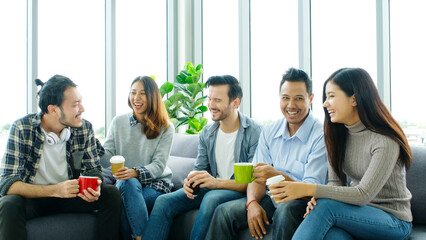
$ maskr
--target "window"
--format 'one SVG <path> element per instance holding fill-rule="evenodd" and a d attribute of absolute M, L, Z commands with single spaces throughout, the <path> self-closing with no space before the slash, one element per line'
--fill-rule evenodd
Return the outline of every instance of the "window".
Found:
<path fill-rule="evenodd" d="M 127 104 L 128 95 L 130 90 L 130 85 L 137 76 L 149 76 L 154 75 L 159 88 L 167 79 L 167 45 L 166 41 L 167 37 L 166 20 L 166 0 L 159 1 L 139 0 L 128 0 L 126 1 L 117 1 L 116 4 L 116 113 L 117 115 L 132 111 Z"/>
<path fill-rule="evenodd" d="M 251 63 L 252 67 L 251 78 L 252 97 L 251 101 L 252 107 L 252 117 L 263 124 L 267 124 L 283 117 L 280 109 L 279 86 L 282 76 L 288 68 L 293 67 L 298 68 L 298 1 L 294 0 L 293 1 L 271 0 L 266 1 L 262 0 L 251 0 Z"/>
<path fill-rule="evenodd" d="M 392 114 L 402 126 L 410 144 L 426 144 L 425 138 L 426 136 L 426 111 L 424 111 L 424 90 L 426 87 L 426 81 L 423 71 L 425 63 L 424 58 L 426 54 L 426 31 L 424 27 L 426 20 L 424 13 L 426 10 L 426 2 L 422 0 L 418 0 L 396 1 L 392 0 L 390 3 L 391 61 L 391 104 Z"/>
<path fill-rule="evenodd" d="M 239 80 L 239 31 L 238 26 L 239 22 L 238 18 L 239 14 L 238 7 L 238 0 L 203 0 L 203 65 L 204 71 L 203 78 L 205 83 L 210 76 L 219 75 L 231 75 L 235 77 Z M 204 115 L 210 122 L 211 120 L 209 110 Z M 208 89 L 204 93 L 208 95 Z M 181 65 L 180 69 L 184 67 Z M 197 65 L 198 63 L 193 63 Z"/>
<path fill-rule="evenodd" d="M 105 132 L 105 26 L 105 4 L 103 0 L 94 0 L 90 1 L 80 0 L 71 1 L 61 0 L 46 0 L 38 2 L 39 14 L 39 24 L 38 28 L 39 38 L 39 49 L 38 53 L 39 59 L 39 78 L 44 82 L 54 75 L 59 74 L 68 77 L 72 80 L 79 86 L 79 90 L 83 97 L 83 103 L 85 110 L 83 117 L 91 122 L 98 138 L 104 138 Z"/>
<path fill-rule="evenodd" d="M 26 81 L 26 19 L 27 5 L 25 0 L 16 0 L 14 1 L 0 1 L 0 28 L 2 32 L 2 37 L 0 37 L 0 77 L 1 81 L 0 94 L 1 109 L 0 128 L 0 157 L 2 157 L 5 150 L 11 124 L 16 120 L 26 115 L 27 88 Z"/>
<path fill-rule="evenodd" d="M 337 0 L 324 0 L 322 1 L 311 1 L 311 8 L 312 16 L 311 23 L 312 31 L 312 74 L 314 98 L 313 109 L 316 117 L 322 120 L 324 115 L 322 104 L 322 90 L 324 81 L 334 72 L 340 68 L 349 67 L 359 67 L 365 69 L 372 77 L 376 82 L 377 74 L 376 24 L 376 2 L 369 0 L 349 0 L 345 1 Z"/>
<path fill-rule="evenodd" d="M 232 75 L 238 79 L 239 73 L 239 47 L 238 42 L 239 38 L 238 21 L 238 0 L 203 0 L 203 57 L 204 77 L 207 81 L 208 77 L 215 75 Z"/>

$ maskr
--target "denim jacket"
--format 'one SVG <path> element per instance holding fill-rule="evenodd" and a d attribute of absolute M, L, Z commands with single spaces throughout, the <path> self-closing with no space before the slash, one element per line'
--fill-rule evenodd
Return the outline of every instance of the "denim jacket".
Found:
<path fill-rule="evenodd" d="M 239 112 L 240 126 L 235 143 L 234 156 L 235 162 L 252 162 L 257 146 L 260 133 L 262 129 L 261 125 Z M 219 128 L 219 122 L 215 122 L 205 127 L 200 135 L 200 138 L 198 146 L 198 154 L 194 169 L 197 171 L 202 171 L 204 170 L 210 173 L 213 177 L 217 177 L 217 168 L 215 154 L 215 145 L 217 137 L 217 133 Z M 233 180 L 234 176 L 231 177 Z"/>

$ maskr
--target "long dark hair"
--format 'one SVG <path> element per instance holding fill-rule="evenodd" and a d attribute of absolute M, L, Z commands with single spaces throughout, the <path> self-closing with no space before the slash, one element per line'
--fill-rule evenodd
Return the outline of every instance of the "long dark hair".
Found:
<path fill-rule="evenodd" d="M 166 131 L 168 128 L 168 119 L 169 119 L 167 111 L 163 102 L 157 85 L 155 81 L 151 77 L 145 76 L 139 76 L 131 82 L 131 86 L 138 81 L 143 84 L 147 100 L 147 106 L 146 110 L 142 124 L 142 132 L 146 135 L 148 139 L 153 139 L 160 135 L 162 126 L 163 128 L 164 126 Z M 129 97 L 128 96 L 128 105 L 131 109 L 132 107 Z"/>
<path fill-rule="evenodd" d="M 348 97 L 355 95 L 358 113 L 361 121 L 365 126 L 369 130 L 389 137 L 398 143 L 400 147 L 399 160 L 404 164 L 406 168 L 410 167 L 412 158 L 411 151 L 404 133 L 402 129 L 381 100 L 378 92 L 369 74 L 364 69 L 358 68 L 343 68 L 333 73 L 325 82 L 323 88 L 323 103 L 326 99 L 326 84 L 331 81 L 340 87 Z M 345 152 L 348 129 L 341 123 L 332 123 L 326 108 L 324 108 L 325 115 L 324 124 L 324 137 L 330 164 L 342 182 L 346 183 L 346 179 L 342 168 L 345 158 Z"/>

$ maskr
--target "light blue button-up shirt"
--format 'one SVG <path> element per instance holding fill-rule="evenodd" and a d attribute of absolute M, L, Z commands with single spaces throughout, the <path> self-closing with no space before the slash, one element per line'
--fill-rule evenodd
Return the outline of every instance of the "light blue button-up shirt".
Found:
<path fill-rule="evenodd" d="M 266 163 L 271 165 L 278 170 L 283 172 L 296 181 L 317 184 L 325 184 L 326 180 L 328 164 L 327 163 L 326 149 L 324 141 L 323 130 L 322 124 L 318 120 L 314 118 L 311 111 L 302 125 L 294 135 L 290 137 L 286 119 L 284 118 L 264 128 L 260 136 L 257 149 L 252 163 Z"/>

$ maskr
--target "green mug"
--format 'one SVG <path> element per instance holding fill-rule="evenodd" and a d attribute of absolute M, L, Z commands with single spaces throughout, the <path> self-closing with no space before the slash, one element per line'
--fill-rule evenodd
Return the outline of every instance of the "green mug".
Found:
<path fill-rule="evenodd" d="M 255 179 L 252 175 L 254 170 L 254 167 L 252 163 L 240 162 L 242 163 L 234 163 L 234 174 L 235 180 L 237 183 L 241 183 L 245 184 L 250 183 Z"/>

